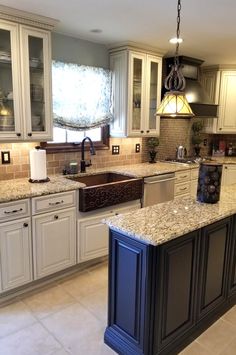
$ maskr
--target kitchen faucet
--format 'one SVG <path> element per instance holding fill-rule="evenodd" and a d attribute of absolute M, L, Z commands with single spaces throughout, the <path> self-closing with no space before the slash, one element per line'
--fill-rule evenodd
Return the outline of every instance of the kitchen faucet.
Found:
<path fill-rule="evenodd" d="M 80 168 L 80 172 L 86 172 L 86 166 L 90 166 L 87 164 L 86 165 L 85 156 L 85 141 L 88 140 L 90 144 L 90 151 L 91 155 L 95 155 L 96 154 L 94 146 L 92 141 L 91 138 L 87 137 L 86 137 L 82 140 L 81 149 L 81 155 Z"/>

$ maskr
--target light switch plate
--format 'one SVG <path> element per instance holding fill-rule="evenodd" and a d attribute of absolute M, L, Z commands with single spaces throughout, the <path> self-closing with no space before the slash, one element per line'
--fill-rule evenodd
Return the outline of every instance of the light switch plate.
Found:
<path fill-rule="evenodd" d="M 2 150 L 1 155 L 2 164 L 10 164 L 10 151 L 3 151 Z"/>
<path fill-rule="evenodd" d="M 118 145 L 112 145 L 112 155 L 119 155 L 120 153 L 120 146 Z"/>
<path fill-rule="evenodd" d="M 138 153 L 140 152 L 140 145 L 138 142 L 135 146 L 135 152 Z"/>

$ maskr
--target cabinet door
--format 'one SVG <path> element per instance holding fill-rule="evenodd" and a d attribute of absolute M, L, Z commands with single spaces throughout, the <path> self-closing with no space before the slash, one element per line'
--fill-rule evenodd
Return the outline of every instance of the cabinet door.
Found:
<path fill-rule="evenodd" d="M 222 183 L 224 186 L 233 185 L 231 184 L 236 184 L 236 166 L 234 165 L 230 165 L 230 164 L 228 165 L 224 165 L 223 168 Z"/>
<path fill-rule="evenodd" d="M 156 344 L 155 349 L 167 346 L 169 344 L 175 339 L 182 336 L 189 329 L 193 326 L 194 322 L 195 301 L 194 294 L 196 283 L 198 249 L 199 239 L 198 232 L 193 232 L 184 237 L 165 244 L 160 248 L 160 261 L 159 270 L 161 270 L 161 279 L 157 280 L 159 292 L 157 294 L 156 304 L 161 304 L 161 309 L 156 308 L 156 325 L 155 334 Z"/>
<path fill-rule="evenodd" d="M 23 109 L 25 120 L 25 125 L 24 129 L 25 133 L 25 139 L 34 141 L 43 140 L 48 140 L 52 139 L 52 121 L 51 98 L 51 53 L 50 32 L 25 26 L 21 26 L 21 39 L 22 43 L 21 50 L 21 55 L 23 75 L 22 81 L 23 103 Z"/>
<path fill-rule="evenodd" d="M 145 77 L 145 65 L 146 55 L 141 53 L 131 52 L 129 53 L 128 88 L 128 136 L 137 136 L 144 135 L 144 125 L 145 103 L 145 83 L 144 85 Z"/>
<path fill-rule="evenodd" d="M 234 216 L 233 221 L 232 235 L 230 247 L 230 255 L 229 274 L 229 281 L 228 292 L 230 296 L 235 296 L 236 294 L 236 216 Z"/>
<path fill-rule="evenodd" d="M 5 223 L 1 225 L 0 230 L 0 249 L 1 257 L 0 261 L 1 265 L 2 281 L 2 290 L 5 291 L 22 285 L 31 281 L 32 279 L 32 264 L 31 241 L 31 236 L 30 219 L 28 218 L 19 220 Z"/>
<path fill-rule="evenodd" d="M 146 99 L 145 116 L 146 124 L 144 128 L 144 134 L 152 136 L 153 135 L 159 135 L 160 131 L 160 117 L 156 115 L 156 110 L 160 103 L 161 95 L 161 84 L 162 64 L 162 60 L 156 57 L 147 54 L 146 69 Z"/>
<path fill-rule="evenodd" d="M 203 228 L 201 242 L 202 253 L 200 262 L 200 266 L 198 290 L 198 320 L 217 310 L 226 299 L 226 281 L 227 277 L 226 273 L 228 253 L 228 248 L 230 232 L 230 219 L 228 218 Z"/>
<path fill-rule="evenodd" d="M 236 119 L 235 121 L 236 113 L 235 93 L 236 87 L 236 71 L 222 71 L 221 76 L 220 96 L 219 103 L 219 111 L 218 124 L 217 128 L 220 133 L 236 133 Z"/>
<path fill-rule="evenodd" d="M 53 273 L 62 270 L 75 264 L 76 260 L 76 211 L 74 207 L 70 209 L 60 210 L 59 212 L 49 213 L 33 217 L 33 240 L 34 264 L 35 278 L 37 279 Z"/>
<path fill-rule="evenodd" d="M 78 262 L 81 262 L 96 258 L 97 257 L 103 256 L 108 254 L 108 242 L 109 230 L 108 226 L 101 222 L 103 218 L 111 217 L 111 212 L 110 214 L 97 216 L 80 220 L 78 220 Z"/>
<path fill-rule="evenodd" d="M 22 138 L 22 123 L 21 106 L 20 73 L 19 42 L 18 29 L 17 24 L 7 22 L 2 20 L 0 23 L 0 140 L 12 140 L 16 141 Z"/>

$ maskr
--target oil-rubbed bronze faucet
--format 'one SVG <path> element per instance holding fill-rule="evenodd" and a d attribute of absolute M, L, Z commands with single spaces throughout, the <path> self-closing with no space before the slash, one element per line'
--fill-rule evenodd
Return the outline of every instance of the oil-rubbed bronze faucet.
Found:
<path fill-rule="evenodd" d="M 80 168 L 80 172 L 86 172 L 86 166 L 90 166 L 88 165 L 86 165 L 85 156 L 85 141 L 88 140 L 90 144 L 90 151 L 91 155 L 96 155 L 95 149 L 92 141 L 91 138 L 87 137 L 86 137 L 82 140 L 81 149 L 81 155 Z"/>

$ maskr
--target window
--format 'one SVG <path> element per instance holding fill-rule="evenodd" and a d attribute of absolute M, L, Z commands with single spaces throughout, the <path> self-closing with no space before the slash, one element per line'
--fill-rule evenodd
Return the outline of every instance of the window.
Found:
<path fill-rule="evenodd" d="M 111 71 L 101 68 L 89 67 L 81 65 L 63 63 L 54 61 L 52 65 L 52 82 L 53 104 L 54 123 L 53 132 L 53 141 L 42 145 L 49 151 L 68 151 L 80 150 L 79 143 L 88 135 L 93 141 L 98 150 L 108 148 L 108 139 L 109 133 L 108 124 L 112 118 L 111 109 Z"/>

